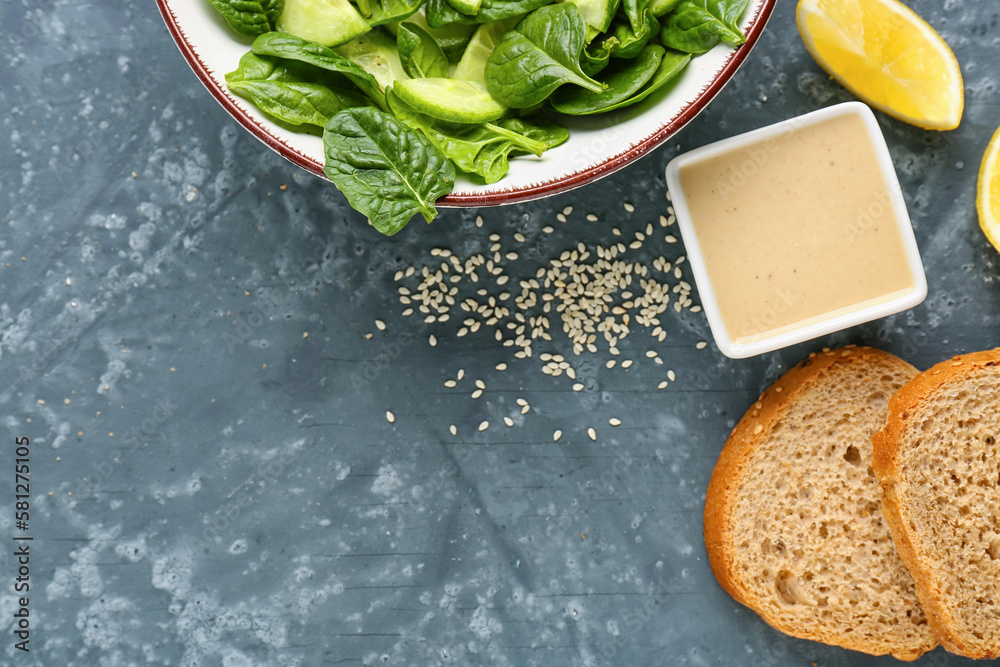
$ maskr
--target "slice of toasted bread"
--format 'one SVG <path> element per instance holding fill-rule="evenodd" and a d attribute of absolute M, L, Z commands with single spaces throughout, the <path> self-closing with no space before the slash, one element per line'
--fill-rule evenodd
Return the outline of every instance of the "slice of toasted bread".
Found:
<path fill-rule="evenodd" d="M 939 640 L 948 651 L 974 658 L 1000 658 L 1000 349 L 960 356 L 939 364 L 911 380 L 891 399 L 888 423 L 874 438 L 874 469 L 882 484 L 885 516 L 900 554 L 914 576 L 918 597 Z"/>
<path fill-rule="evenodd" d="M 722 451 L 708 487 L 705 511 L 705 541 L 712 568 L 721 586 L 738 601 L 756 611 L 769 625 L 788 634 L 876 655 L 890 654 L 902 660 L 913 660 L 938 645 L 916 598 L 913 580 L 897 554 L 882 516 L 877 480 L 871 469 L 871 437 L 886 421 L 888 399 L 918 371 L 893 355 L 875 349 L 851 347 L 812 355 L 780 378 L 740 420 Z"/>

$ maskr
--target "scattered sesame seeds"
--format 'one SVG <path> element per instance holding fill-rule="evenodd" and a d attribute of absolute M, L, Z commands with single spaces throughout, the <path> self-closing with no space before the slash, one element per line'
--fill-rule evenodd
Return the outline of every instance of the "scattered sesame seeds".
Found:
<path fill-rule="evenodd" d="M 390 411 L 386 411 L 386 418 L 387 420 L 390 424 L 395 422 L 395 415 Z"/>

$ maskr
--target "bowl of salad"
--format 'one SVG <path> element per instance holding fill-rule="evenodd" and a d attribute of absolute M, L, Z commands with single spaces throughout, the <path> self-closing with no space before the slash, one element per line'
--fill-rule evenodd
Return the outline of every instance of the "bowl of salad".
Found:
<path fill-rule="evenodd" d="M 439 207 L 479 207 L 528 201 L 577 188 L 628 165 L 676 133 L 709 103 L 742 64 L 766 25 L 776 0 L 298 0 L 156 0 L 169 31 L 189 65 L 219 103 L 252 134 L 293 163 L 332 182 L 383 234 L 394 234 L 418 214 L 430 221 Z"/>

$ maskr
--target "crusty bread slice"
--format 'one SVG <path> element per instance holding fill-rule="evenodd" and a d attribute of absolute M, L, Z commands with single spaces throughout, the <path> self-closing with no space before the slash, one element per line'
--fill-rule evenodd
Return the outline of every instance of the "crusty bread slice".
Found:
<path fill-rule="evenodd" d="M 740 420 L 723 449 L 707 490 L 704 530 L 710 564 L 721 586 L 737 600 L 759 614 L 768 624 L 785 633 L 875 655 L 890 654 L 902 660 L 913 660 L 938 645 L 915 596 L 914 582 L 896 552 L 881 512 L 877 480 L 871 469 L 871 437 L 885 422 L 889 398 L 918 371 L 893 355 L 874 349 L 850 347 L 811 355 L 779 379 Z"/>
<path fill-rule="evenodd" d="M 914 378 L 891 399 L 888 423 L 874 438 L 874 469 L 882 484 L 885 515 L 900 554 L 914 576 L 918 597 L 939 640 L 948 651 L 974 658 L 1000 658 L 1000 348 L 957 357 L 939 364 Z"/>

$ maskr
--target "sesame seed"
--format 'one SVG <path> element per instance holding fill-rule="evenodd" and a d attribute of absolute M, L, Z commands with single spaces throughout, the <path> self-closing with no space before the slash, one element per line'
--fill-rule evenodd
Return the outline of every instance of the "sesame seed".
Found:
<path fill-rule="evenodd" d="M 477 228 L 481 228 L 483 225 L 483 220 L 482 216 L 477 216 L 475 220 L 475 224 Z"/>
<path fill-rule="evenodd" d="M 630 213 L 634 212 L 635 208 L 631 203 L 625 202 L 623 205 L 625 211 Z"/>
<path fill-rule="evenodd" d="M 553 436 L 553 441 L 557 441 L 561 438 L 562 434 L 562 431 L 558 429 L 554 431 Z"/>
<path fill-rule="evenodd" d="M 591 427 L 592 428 L 588 428 L 587 433 L 590 438 L 592 441 L 596 441 L 597 437 L 595 429 Z"/>
<path fill-rule="evenodd" d="M 501 371 L 503 371 L 507 369 L 507 364 L 502 362 L 500 363 L 499 363 L 495 366 L 496 370 Z"/>
<path fill-rule="evenodd" d="M 674 371 L 675 370 L 668 370 L 667 373 L 668 380 L 672 382 L 676 380 L 676 375 Z"/>
<path fill-rule="evenodd" d="M 658 353 L 654 350 L 648 350 L 646 353 L 646 357 L 649 358 L 654 358 L 658 356 Z"/>
<path fill-rule="evenodd" d="M 459 382 L 460 381 L 462 380 L 465 374 L 464 369 L 460 369 L 457 371 L 456 378 Z"/>
<path fill-rule="evenodd" d="M 586 219 L 591 222 L 595 222 L 598 221 L 598 216 L 595 216 L 597 215 L 591 213 L 586 216 Z"/>
<path fill-rule="evenodd" d="M 484 381 L 480 379 L 475 380 L 475 385 L 477 388 L 485 390 L 486 387 Z"/>
<path fill-rule="evenodd" d="M 616 418 L 610 418 L 609 420 L 609 424 L 614 427 L 620 426 L 622 422 L 621 421 L 620 419 Z"/>
<path fill-rule="evenodd" d="M 481 397 L 483 393 L 483 389 L 475 389 L 471 394 L 471 398 L 473 399 L 477 399 Z"/>
<path fill-rule="evenodd" d="M 703 341 L 701 341 L 696 344 L 696 349 L 703 349 L 707 346 L 707 342 Z"/>
<path fill-rule="evenodd" d="M 633 361 L 629 359 L 630 360 L 626 360 L 621 363 L 622 368 L 629 368 L 633 363 Z"/>
<path fill-rule="evenodd" d="M 509 427 L 513 427 L 514 425 L 514 421 L 508 416 L 504 416 L 503 419 L 504 423 Z"/>
<path fill-rule="evenodd" d="M 487 430 L 489 426 L 489 422 L 488 421 L 485 421 L 481 422 L 478 428 L 480 432 Z"/>
<path fill-rule="evenodd" d="M 395 418 L 394 414 L 390 411 L 386 411 L 386 418 L 389 423 L 393 423 L 395 422 Z"/>
<path fill-rule="evenodd" d="M 457 427 L 454 425 L 450 425 L 449 430 L 452 436 L 457 435 Z"/>
<path fill-rule="evenodd" d="M 386 326 L 385 322 L 379 319 L 375 319 L 375 325 L 377 329 L 381 331 L 385 331 L 386 330 Z"/>
<path fill-rule="evenodd" d="M 528 405 L 527 401 L 523 398 L 516 398 L 516 403 L 521 406 L 525 406 Z"/>
<path fill-rule="evenodd" d="M 457 386 L 457 384 L 455 380 L 449 380 L 451 379 L 444 381 L 444 386 L 448 388 L 453 388 Z"/>
<path fill-rule="evenodd" d="M 431 334 L 428 339 L 429 344 L 433 347 L 437 345 L 437 339 L 435 335 Z"/>
<path fill-rule="evenodd" d="M 567 206 L 562 209 L 562 213 L 567 216 L 571 214 L 573 210 L 573 206 Z"/>
<path fill-rule="evenodd" d="M 612 359 L 612 360 L 607 361 L 606 366 L 606 368 L 611 369 L 615 367 L 616 363 L 616 361 Z"/>
<path fill-rule="evenodd" d="M 573 391 L 576 392 L 582 391 L 584 389 L 584 385 L 581 383 L 575 383 L 572 387 Z"/>
<path fill-rule="evenodd" d="M 661 389 L 665 389 L 668 385 L 669 384 L 665 381 L 663 381 L 658 384 L 658 389 L 663 390 Z"/>
<path fill-rule="evenodd" d="M 564 223 L 568 220 L 567 219 L 566 216 L 562 213 L 558 213 L 556 217 L 559 222 Z"/>

